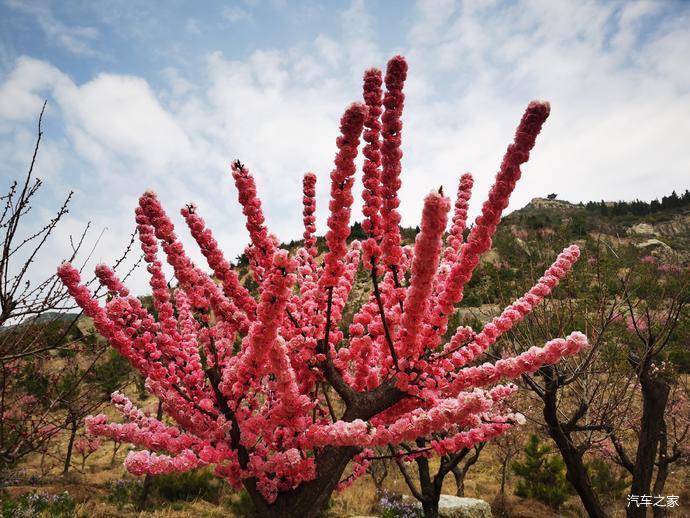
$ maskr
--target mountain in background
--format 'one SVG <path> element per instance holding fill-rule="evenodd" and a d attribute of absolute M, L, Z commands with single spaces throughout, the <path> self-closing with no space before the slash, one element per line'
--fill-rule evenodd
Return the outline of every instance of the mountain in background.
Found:
<path fill-rule="evenodd" d="M 642 251 L 684 264 L 690 263 L 690 191 L 686 190 L 680 197 L 675 191 L 661 200 L 623 202 L 602 201 L 576 204 L 558 199 L 557 195 L 552 194 L 545 198 L 534 198 L 527 205 L 504 216 L 494 238 L 495 247 L 482 260 L 496 262 L 501 255 L 512 255 L 500 246 L 501 242 L 509 241 L 529 252 L 529 246 L 543 247 L 549 243 L 553 250 L 559 250 L 573 242 L 584 245 L 587 240 L 603 242 L 612 247 L 632 246 Z M 413 244 L 419 228 L 401 227 L 401 234 L 405 244 Z M 350 241 L 367 239 L 360 223 L 356 222 L 351 228 Z M 294 251 L 304 243 L 300 240 L 282 244 L 280 247 Z M 321 254 L 325 251 L 325 238 L 319 237 L 316 244 Z M 246 257 L 242 255 L 237 258 L 238 266 L 246 270 Z"/>

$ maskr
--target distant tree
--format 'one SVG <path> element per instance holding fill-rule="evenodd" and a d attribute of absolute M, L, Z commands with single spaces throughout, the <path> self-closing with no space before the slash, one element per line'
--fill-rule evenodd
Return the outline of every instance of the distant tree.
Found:
<path fill-rule="evenodd" d="M 556 193 L 552 193 L 547 196 L 548 201 L 549 200 L 553 200 L 557 198 L 557 194 Z"/>
<path fill-rule="evenodd" d="M 501 463 L 501 481 L 499 493 L 502 500 L 505 495 L 505 488 L 511 462 L 516 455 L 523 450 L 523 444 L 524 440 L 518 430 L 513 430 L 505 434 L 493 441 L 494 446 Z"/>
<path fill-rule="evenodd" d="M 516 487 L 515 494 L 522 497 L 536 499 L 554 508 L 559 508 L 567 498 L 570 491 L 569 485 L 565 476 L 565 465 L 560 456 L 553 454 L 549 447 L 541 444 L 538 435 L 532 434 L 525 448 L 522 460 L 515 461 L 512 466 L 513 471 L 521 478 Z"/>
<path fill-rule="evenodd" d="M 588 241 L 589 259 L 577 267 L 562 288 L 567 297 L 550 299 L 544 312 L 533 312 L 527 320 L 508 334 L 507 346 L 510 354 L 516 354 L 539 342 L 541 336 L 574 326 L 588 328 L 592 345 L 587 354 L 539 369 L 535 375 L 525 373 L 522 378 L 536 396 L 533 400 L 542 411 L 545 432 L 554 440 L 566 464 L 568 478 L 579 495 L 590 516 L 606 516 L 598 492 L 604 485 L 594 483 L 589 477 L 600 472 L 588 469 L 587 457 L 600 451 L 606 443 L 610 452 L 607 462 L 615 461 L 627 469 L 632 476 L 631 494 L 650 494 L 652 479 L 656 488 L 663 488 L 669 463 L 683 459 L 682 441 L 688 431 L 680 425 L 683 415 L 675 415 L 671 409 L 684 408 L 667 394 L 681 394 L 672 390 L 681 380 L 664 351 L 684 347 L 689 327 L 687 311 L 688 273 L 686 269 L 653 261 L 640 262 L 639 253 L 631 249 L 613 249 Z M 521 267 L 523 271 L 533 269 L 529 263 Z M 530 261 L 538 255 L 533 251 Z M 663 432 L 673 428 L 673 434 Z"/>
<path fill-rule="evenodd" d="M 678 460 L 685 451 L 679 444 L 675 444 L 669 430 L 671 421 L 679 417 L 676 411 L 684 409 L 685 413 L 679 421 L 690 419 L 685 392 L 673 390 L 682 380 L 665 358 L 665 350 L 677 340 L 687 347 L 687 333 L 689 328 L 687 305 L 690 300 L 690 277 L 686 268 L 644 262 L 628 276 L 625 300 L 627 310 L 622 315 L 628 335 L 623 342 L 627 347 L 627 360 L 637 381 L 641 398 L 641 414 L 634 427 L 636 452 L 634 458 L 628 450 L 630 441 L 623 441 L 618 435 L 619 431 L 613 426 L 610 436 L 622 466 L 632 474 L 631 494 L 639 495 L 650 494 L 652 482 L 656 471 L 654 491 L 663 491 L 670 463 Z M 644 509 L 631 506 L 626 510 L 629 518 L 641 518 L 645 516 Z M 676 440 L 683 442 L 688 438 L 688 426 L 683 433 L 677 429 Z M 678 397 L 683 403 L 675 402 L 672 395 Z M 661 516 L 663 512 L 655 510 L 655 516 Z"/>
<path fill-rule="evenodd" d="M 609 212 L 609 209 L 605 201 L 603 200 L 602 200 L 599 205 L 600 212 L 602 216 L 607 216 Z"/>
<path fill-rule="evenodd" d="M 41 215 L 33 205 L 41 191 L 42 181 L 33 175 L 43 134 L 42 123 L 46 106 L 45 102 L 38 118 L 38 129 L 32 156 L 24 179 L 12 181 L 4 195 L 0 196 L 3 206 L 0 210 L 0 478 L 32 452 L 46 452 L 52 439 L 63 430 L 71 427 L 71 420 L 66 417 L 68 412 L 65 404 L 73 392 L 73 380 L 83 381 L 83 377 L 74 378 L 71 370 L 62 366 L 76 366 L 74 356 L 88 345 L 97 344 L 93 337 L 84 335 L 77 325 L 80 313 L 69 313 L 76 307 L 64 286 L 55 275 L 41 279 L 36 277 L 33 265 L 42 252 L 47 241 L 67 213 L 72 193 L 68 194 L 51 219 L 43 222 L 32 219 Z M 89 224 L 75 241 L 70 237 L 71 252 L 64 259 L 75 262 L 84 246 Z M 101 344 L 101 350 L 105 350 L 105 344 Z"/>

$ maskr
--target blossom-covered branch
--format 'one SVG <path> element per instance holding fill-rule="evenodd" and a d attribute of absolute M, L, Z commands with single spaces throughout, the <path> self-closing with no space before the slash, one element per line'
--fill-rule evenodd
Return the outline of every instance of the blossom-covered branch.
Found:
<path fill-rule="evenodd" d="M 112 423 L 102 414 L 88 421 L 92 433 L 130 442 L 144 449 L 130 454 L 125 464 L 133 474 L 177 472 L 208 465 L 234 485 L 244 484 L 261 515 L 316 517 L 336 487 L 345 487 L 364 472 L 371 453 L 363 448 L 419 441 L 427 445 L 412 455 L 449 454 L 499 435 L 523 420 L 519 414 L 508 410 L 505 403 L 517 387 L 495 384 L 504 378 L 515 379 L 587 347 L 587 337 L 577 332 L 493 364 L 471 365 L 554 289 L 580 256 L 576 246 L 567 247 L 532 289 L 479 330 L 461 326 L 446 341 L 448 321 L 493 234 L 549 111 L 548 103 L 529 103 L 482 210 L 464 243 L 472 178 L 468 173 L 460 177 L 451 226 L 447 229 L 451 202 L 440 189 L 426 196 L 415 247 L 403 246 L 399 227 L 402 115 L 407 62 L 399 55 L 389 62 L 385 76 L 375 68 L 364 73 L 363 102 L 350 105 L 341 118 L 331 179 L 326 253 L 320 258 L 316 245 L 316 175 L 308 172 L 303 179 L 304 244 L 293 258 L 269 231 L 253 176 L 241 161 L 230 166 L 251 241 L 245 252 L 258 287 L 258 298 L 252 296 L 192 204 L 180 210 L 211 271 L 205 272 L 192 262 L 155 193 L 144 193 L 135 212 L 141 244 L 148 267 L 156 317 L 141 304 L 105 265 L 97 267 L 97 276 L 112 296 L 102 307 L 70 264 L 61 265 L 57 273 L 101 334 L 146 377 L 147 387 L 159 397 L 170 420 L 164 422 L 145 415 L 120 393 L 112 397 L 127 422 Z M 359 139 L 364 140 L 363 242 L 349 240 Z M 361 264 L 372 289 L 349 321 L 344 320 L 359 278 Z M 158 246 L 174 271 L 175 280 L 166 281 Z M 339 483 L 348 461 L 355 459 L 352 473 Z"/>

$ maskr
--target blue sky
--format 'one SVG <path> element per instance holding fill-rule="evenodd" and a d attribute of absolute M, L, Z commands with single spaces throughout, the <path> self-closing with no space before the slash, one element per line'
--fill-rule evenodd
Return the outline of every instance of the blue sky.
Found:
<path fill-rule="evenodd" d="M 476 181 L 473 211 L 479 209 L 525 105 L 534 98 L 550 100 L 553 111 L 514 195 L 511 210 L 552 191 L 571 201 L 652 198 L 689 187 L 690 145 L 690 3 L 666 1 L 437 1 L 403 2 L 387 1 L 299 2 L 264 0 L 225 2 L 105 2 L 0 0 L 0 175 L 3 186 L 24 171 L 33 146 L 36 117 L 43 99 L 48 99 L 45 136 L 36 173 L 47 182 L 35 214 L 46 217 L 68 190 L 76 191 L 73 208 L 36 267 L 37 274 L 53 270 L 55 260 L 67 252 L 69 236 L 90 220 L 97 231 L 106 228 L 93 260 L 113 261 L 132 230 L 135 199 L 146 189 L 155 189 L 178 224 L 183 224 L 177 212 L 184 203 L 195 201 L 231 258 L 243 250 L 247 237 L 227 166 L 238 157 L 255 173 L 271 230 L 286 241 L 300 235 L 300 181 L 306 170 L 317 172 L 320 232 L 324 229 L 328 174 L 332 164 L 339 116 L 348 103 L 359 98 L 362 71 L 371 66 L 383 67 L 388 57 L 402 52 L 410 63 L 405 115 L 402 202 L 403 224 L 416 225 L 424 193 L 442 184 L 452 193 L 462 172 L 473 171 Z M 146 291 L 142 273 L 133 279 L 135 290 Z M 184 227 L 179 233 L 189 243 Z"/>

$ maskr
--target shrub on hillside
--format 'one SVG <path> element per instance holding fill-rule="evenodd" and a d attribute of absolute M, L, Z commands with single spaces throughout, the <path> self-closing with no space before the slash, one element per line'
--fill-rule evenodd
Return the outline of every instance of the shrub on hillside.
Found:
<path fill-rule="evenodd" d="M 513 462 L 512 467 L 513 471 L 521 478 L 516 487 L 515 494 L 520 497 L 536 499 L 554 508 L 560 507 L 566 500 L 570 491 L 570 487 L 565 476 L 565 465 L 561 457 L 557 455 L 553 455 L 549 447 L 541 444 L 537 435 L 533 434 L 525 448 L 523 460 Z"/>

